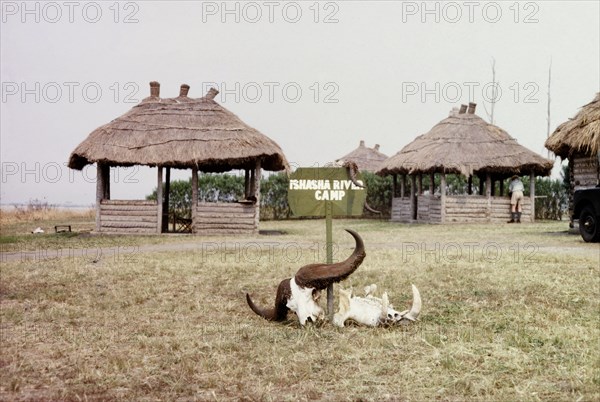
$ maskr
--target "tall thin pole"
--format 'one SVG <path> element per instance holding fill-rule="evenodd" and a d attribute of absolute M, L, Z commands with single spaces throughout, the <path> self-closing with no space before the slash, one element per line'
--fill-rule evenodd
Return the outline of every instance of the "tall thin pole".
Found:
<path fill-rule="evenodd" d="M 535 185 L 536 179 L 535 172 L 532 170 L 530 174 L 530 194 L 531 212 L 531 216 L 530 220 L 531 222 L 535 222 Z"/>
<path fill-rule="evenodd" d="M 325 205 L 326 231 L 326 263 L 330 264 L 333 263 L 333 251 L 332 228 L 332 205 L 331 201 L 326 201 Z M 333 284 L 330 284 L 327 288 L 327 312 L 330 322 L 334 321 L 333 320 Z"/>
<path fill-rule="evenodd" d="M 99 162 L 97 164 L 97 170 L 96 193 L 96 231 L 99 232 L 101 231 L 101 202 L 105 195 L 104 184 L 103 164 Z"/>
<path fill-rule="evenodd" d="M 440 192 L 441 214 L 441 223 L 445 223 L 446 217 L 446 176 L 445 172 L 442 171 L 440 175 Z"/>
<path fill-rule="evenodd" d="M 195 233 L 197 225 L 199 224 L 198 219 L 197 211 L 198 205 L 198 170 L 197 166 L 193 166 L 192 169 L 192 209 L 191 213 L 192 217 L 192 232 Z"/>
<path fill-rule="evenodd" d="M 158 234 L 162 233 L 162 221 L 163 215 L 162 217 L 163 209 L 163 167 L 159 165 L 157 168 L 158 169 L 157 174 L 157 232 Z"/>
<path fill-rule="evenodd" d="M 492 58 L 492 72 L 493 92 L 493 96 L 491 104 L 490 124 L 494 124 L 494 114 L 495 104 L 497 100 L 496 76 L 495 67 L 495 60 L 496 59 Z"/>
<path fill-rule="evenodd" d="M 163 220 L 162 224 L 164 232 L 168 232 L 169 205 L 170 191 L 170 184 L 171 168 L 166 166 L 165 171 L 165 188 L 164 192 L 163 215 Z"/>
<path fill-rule="evenodd" d="M 417 220 L 418 212 L 417 200 L 416 183 L 416 176 L 417 175 L 414 174 L 410 175 L 411 181 L 410 198 L 411 216 L 411 220 Z"/>
<path fill-rule="evenodd" d="M 550 134 L 550 112 L 551 96 L 550 92 L 551 86 L 551 76 L 552 60 L 551 58 L 548 73 L 548 78 L 547 99 L 547 138 L 549 138 Z M 548 150 L 548 158 L 551 158 L 551 152 L 552 151 Z"/>

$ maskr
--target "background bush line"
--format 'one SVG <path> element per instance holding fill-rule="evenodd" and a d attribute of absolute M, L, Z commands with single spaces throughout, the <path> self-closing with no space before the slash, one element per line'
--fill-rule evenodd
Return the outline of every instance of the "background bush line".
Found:
<path fill-rule="evenodd" d="M 535 211 L 536 219 L 562 220 L 566 215 L 568 201 L 569 175 L 566 166 L 562 172 L 563 179 L 536 178 L 536 190 Z M 287 200 L 287 191 L 289 183 L 289 177 L 283 173 L 277 173 L 261 179 L 261 199 L 260 220 L 280 220 L 293 218 Z M 244 177 L 226 174 L 201 174 L 199 182 L 199 200 L 205 202 L 233 202 L 243 198 L 244 186 Z M 363 218 L 389 218 L 391 213 L 392 183 L 392 176 L 383 177 L 367 172 L 361 172 L 367 187 L 367 201 L 372 208 L 382 212 L 381 216 L 365 211 Z M 171 182 L 169 202 L 170 210 L 184 217 L 191 217 L 191 178 L 187 180 L 176 180 Z M 447 193 L 454 195 L 467 193 L 467 181 L 465 177 L 451 174 L 447 176 Z M 529 196 L 529 177 L 525 175 L 522 179 L 525 186 L 525 195 Z M 424 189 L 429 189 L 429 177 L 424 175 L 423 182 Z M 152 193 L 145 198 L 149 200 L 156 200 L 156 188 Z M 479 185 L 478 178 L 474 177 L 473 188 L 477 189 Z M 410 181 L 408 181 L 406 192 L 410 192 Z M 439 188 L 439 178 L 436 177 L 436 188 Z M 505 183 L 505 194 L 509 184 Z"/>

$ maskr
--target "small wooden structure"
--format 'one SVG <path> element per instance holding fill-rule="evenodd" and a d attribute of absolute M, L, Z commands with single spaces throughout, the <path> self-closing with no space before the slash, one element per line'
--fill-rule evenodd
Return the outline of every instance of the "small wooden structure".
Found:
<path fill-rule="evenodd" d="M 505 194 L 505 180 L 515 174 L 530 176 L 530 196 L 524 200 L 522 220 L 534 222 L 535 176 L 548 175 L 552 168 L 552 162 L 519 145 L 516 140 L 499 127 L 487 123 L 475 114 L 476 104 L 470 103 L 468 108 L 463 104 L 459 110 L 453 109 L 449 117 L 441 121 L 427 133 L 418 137 L 396 154 L 384 161 L 377 173 L 381 175 L 393 175 L 392 221 L 433 223 L 506 222 L 510 217 L 510 200 Z M 468 189 L 465 195 L 447 195 L 446 174 L 462 174 L 468 179 Z M 480 187 L 473 195 L 473 176 L 478 176 Z M 422 178 L 429 175 L 429 188 L 424 190 Z M 496 182 L 500 183 L 499 192 L 494 192 Z M 405 190 L 409 187 L 406 179 L 410 178 L 410 194 Z M 440 184 L 436 187 L 436 175 Z"/>
<path fill-rule="evenodd" d="M 545 143 L 546 148 L 562 159 L 568 159 L 570 179 L 569 208 L 569 215 L 572 219 L 573 207 L 573 194 L 575 190 L 597 186 L 600 182 L 600 93 L 597 93 L 594 100 L 581 108 L 575 117 L 559 125 Z"/>
<path fill-rule="evenodd" d="M 376 172 L 382 162 L 388 158 L 388 156 L 379 151 L 380 146 L 377 143 L 373 148 L 365 147 L 365 140 L 361 140 L 358 147 L 349 153 L 336 160 L 337 163 L 341 163 L 349 161 L 356 163 L 359 171 L 367 171 L 372 173 Z"/>
<path fill-rule="evenodd" d="M 219 92 L 212 88 L 204 97 L 195 99 L 188 97 L 189 85 L 182 85 L 177 98 L 160 98 L 160 83 L 150 82 L 151 95 L 122 116 L 95 130 L 71 153 L 68 166 L 74 169 L 81 169 L 88 164 L 97 163 L 96 232 L 153 234 L 167 232 L 170 168 L 191 169 L 192 177 L 192 221 L 190 226 L 193 233 L 205 234 L 254 233 L 258 231 L 260 195 L 260 179 L 262 169 L 276 171 L 289 169 L 287 161 L 279 146 L 273 141 L 253 128 L 246 125 L 235 115 L 213 100 Z M 110 166 L 144 165 L 157 167 L 157 201 L 139 200 L 111 200 L 110 185 Z M 199 172 L 223 172 L 235 169 L 245 170 L 245 198 L 237 202 L 227 203 L 210 203 L 198 202 L 198 188 Z"/>

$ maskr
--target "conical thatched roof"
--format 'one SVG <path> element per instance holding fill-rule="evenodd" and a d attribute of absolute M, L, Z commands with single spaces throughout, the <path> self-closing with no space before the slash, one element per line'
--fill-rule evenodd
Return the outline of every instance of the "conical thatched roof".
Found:
<path fill-rule="evenodd" d="M 594 100 L 581 108 L 575 117 L 559 125 L 550 137 L 546 140 L 545 145 L 550 151 L 564 159 L 569 157 L 572 152 L 582 153 L 586 155 L 597 155 L 600 150 L 600 93 L 597 93 Z"/>
<path fill-rule="evenodd" d="M 336 162 L 340 162 L 351 161 L 355 163 L 360 171 L 368 171 L 373 173 L 376 172 L 382 162 L 389 157 L 379 151 L 379 144 L 377 144 L 372 148 L 365 147 L 365 142 L 361 140 L 358 148 L 344 156 L 336 160 Z"/>
<path fill-rule="evenodd" d="M 438 173 L 442 172 L 462 174 L 466 176 L 481 173 L 490 173 L 505 176 L 516 174 L 529 173 L 533 170 L 536 175 L 548 175 L 554 163 L 520 145 L 507 132 L 496 126 L 488 123 L 475 114 L 475 104 L 470 104 L 468 114 L 464 104 L 460 113 L 453 111 L 450 116 L 438 123 L 427 133 L 419 136 L 395 155 L 383 162 L 377 174 L 393 174 Z"/>
<path fill-rule="evenodd" d="M 186 97 L 190 86 L 182 85 L 179 98 L 159 98 L 159 83 L 151 82 L 151 96 L 146 98 L 127 113 L 93 131 L 70 155 L 69 168 L 82 169 L 85 165 L 97 162 L 102 162 L 117 166 L 143 165 L 154 166 L 159 165 L 180 168 L 198 166 L 199 170 L 207 172 L 219 172 L 254 167 L 256 160 L 260 158 L 262 169 L 274 171 L 288 169 L 288 163 L 280 147 L 272 140 L 255 129 L 245 124 L 235 115 L 213 100 L 218 92 L 212 88 L 206 96 L 196 99 Z"/>

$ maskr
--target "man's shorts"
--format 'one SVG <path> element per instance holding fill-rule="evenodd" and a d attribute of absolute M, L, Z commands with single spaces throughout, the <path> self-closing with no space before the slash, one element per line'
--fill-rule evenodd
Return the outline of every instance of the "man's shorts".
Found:
<path fill-rule="evenodd" d="M 524 197 L 522 191 L 513 191 L 512 194 L 510 204 L 512 205 L 521 204 Z"/>

